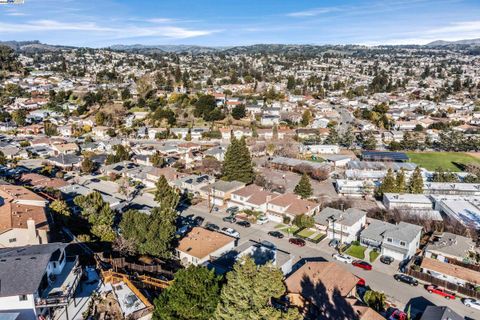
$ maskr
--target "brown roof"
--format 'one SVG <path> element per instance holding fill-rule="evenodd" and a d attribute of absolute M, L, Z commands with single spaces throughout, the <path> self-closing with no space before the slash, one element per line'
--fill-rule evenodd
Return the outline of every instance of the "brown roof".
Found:
<path fill-rule="evenodd" d="M 27 227 L 27 220 L 32 219 L 35 221 L 36 229 L 49 230 L 49 227 L 44 207 L 26 205 L 7 202 L 0 206 L 0 233 L 6 230 L 15 228 L 26 229 Z"/>
<path fill-rule="evenodd" d="M 452 264 L 442 262 L 438 260 L 425 257 L 424 256 L 421 266 L 423 268 L 437 272 L 443 274 L 455 277 L 466 281 L 472 284 L 480 284 L 480 272 L 470 269 Z"/>
<path fill-rule="evenodd" d="M 0 197 L 4 198 L 5 202 L 10 201 L 25 200 L 42 201 L 46 201 L 46 200 L 33 192 L 24 187 L 11 185 L 0 185 Z"/>
<path fill-rule="evenodd" d="M 351 273 L 342 266 L 338 265 L 334 262 L 327 262 L 309 261 L 288 277 L 285 281 L 288 293 L 292 293 L 301 294 L 304 298 L 313 302 L 318 300 L 314 298 L 318 293 L 318 285 L 322 286 L 330 298 L 332 297 L 334 290 L 339 290 L 341 297 L 347 297 L 356 286 L 360 278 L 359 278 Z"/>
<path fill-rule="evenodd" d="M 347 298 L 347 303 L 351 304 L 352 308 L 357 315 L 359 320 L 385 320 L 385 318 L 371 308 L 362 304 L 360 301 L 355 298 Z"/>
<path fill-rule="evenodd" d="M 54 188 L 54 189 L 62 187 L 67 185 L 69 184 L 65 181 L 61 179 L 55 178 L 50 178 L 39 174 L 33 173 L 26 173 L 21 176 L 21 181 L 26 184 L 28 184 L 35 187 Z"/>
<path fill-rule="evenodd" d="M 231 242 L 235 242 L 234 238 L 218 232 L 212 231 L 199 227 L 194 227 L 184 238 L 180 240 L 177 250 L 181 251 L 190 255 L 201 259 L 207 256 L 225 246 Z"/>
<path fill-rule="evenodd" d="M 314 202 L 302 199 L 295 194 L 291 193 L 287 193 L 277 197 L 270 201 L 271 204 L 282 207 L 287 207 L 285 212 L 294 215 L 299 215 L 304 214 L 309 211 L 313 208 L 319 205 Z"/>
<path fill-rule="evenodd" d="M 244 187 L 240 189 L 233 192 L 231 193 L 233 194 L 248 198 L 247 202 L 257 205 L 260 205 L 266 203 L 269 198 L 272 199 L 276 196 L 276 194 L 263 190 L 262 188 L 253 184 Z"/>
<path fill-rule="evenodd" d="M 154 167 L 151 171 L 148 172 L 149 175 L 152 175 L 159 178 L 159 177 L 163 175 L 168 180 L 174 180 L 178 179 L 184 175 L 178 172 L 177 171 L 176 169 L 169 167 L 162 168 L 158 168 Z"/>

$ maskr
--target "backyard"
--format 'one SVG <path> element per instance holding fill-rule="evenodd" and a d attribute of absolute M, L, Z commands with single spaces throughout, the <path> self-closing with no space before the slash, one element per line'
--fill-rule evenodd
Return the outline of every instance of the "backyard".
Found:
<path fill-rule="evenodd" d="M 480 164 L 480 158 L 471 155 L 466 153 L 458 152 L 408 152 L 407 154 L 412 162 L 428 170 L 433 171 L 440 167 L 446 170 L 455 171 L 461 171 L 461 166 L 457 166 L 456 164 L 460 164 L 463 165 L 472 163 L 476 164 Z"/>

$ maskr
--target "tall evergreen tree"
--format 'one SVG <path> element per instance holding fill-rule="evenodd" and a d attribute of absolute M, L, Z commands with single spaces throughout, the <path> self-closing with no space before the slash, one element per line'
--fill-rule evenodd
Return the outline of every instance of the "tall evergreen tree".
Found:
<path fill-rule="evenodd" d="M 175 275 L 175 281 L 170 287 L 163 291 L 155 301 L 155 309 L 153 317 L 154 320 L 207 320 L 211 319 L 219 301 L 220 293 L 220 277 L 216 276 L 213 270 L 208 270 L 207 268 L 198 266 L 191 266 L 187 268 L 179 270 Z"/>
<path fill-rule="evenodd" d="M 405 172 L 403 168 L 402 169 L 398 171 L 396 176 L 395 183 L 395 192 L 400 193 L 405 193 L 407 188 L 406 181 Z"/>
<path fill-rule="evenodd" d="M 410 178 L 408 188 L 409 193 L 418 194 L 422 194 L 424 185 L 423 178 L 419 167 L 417 166 L 414 171 L 411 177 Z"/>
<path fill-rule="evenodd" d="M 273 308 L 270 304 L 272 296 L 277 298 L 285 293 L 285 289 L 282 272 L 269 263 L 262 266 L 257 266 L 251 257 L 245 257 L 235 263 L 233 271 L 227 274 L 227 283 L 222 289 L 220 297 L 220 301 L 214 314 L 213 319 L 220 320 L 234 320 L 269 319 L 290 319 L 294 320 L 302 318 L 296 309 L 289 309 L 288 313 L 283 313 L 277 309 Z"/>
<path fill-rule="evenodd" d="M 159 203 L 161 208 L 168 208 L 175 209 L 178 204 L 180 197 L 178 193 L 174 188 L 169 185 L 167 180 L 164 175 L 161 175 L 159 179 L 156 184 L 155 200 Z"/>
<path fill-rule="evenodd" d="M 378 194 L 382 196 L 383 196 L 384 193 L 391 193 L 396 191 L 396 180 L 394 175 L 392 169 L 388 169 L 388 170 L 378 190 Z"/>
<path fill-rule="evenodd" d="M 238 140 L 233 136 L 231 142 L 225 154 L 224 162 L 222 168 L 222 178 L 228 181 L 232 181 L 234 180 L 244 182 L 248 184 L 253 182 L 255 176 L 253 168 L 252 160 L 244 137 Z"/>
<path fill-rule="evenodd" d="M 299 182 L 295 187 L 294 189 L 294 193 L 300 196 L 304 199 L 311 197 L 313 193 L 312 188 L 310 183 L 310 179 L 306 173 L 304 173 L 301 178 Z"/>

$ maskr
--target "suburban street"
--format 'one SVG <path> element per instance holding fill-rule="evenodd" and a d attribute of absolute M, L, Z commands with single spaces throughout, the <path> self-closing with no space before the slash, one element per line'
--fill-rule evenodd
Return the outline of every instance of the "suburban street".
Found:
<path fill-rule="evenodd" d="M 450 301 L 438 295 L 428 293 L 421 284 L 417 287 L 413 287 L 403 283 L 397 283 L 392 276 L 397 272 L 395 263 L 389 266 L 381 263 L 378 258 L 373 264 L 373 271 L 367 271 L 355 267 L 349 264 L 343 264 L 347 269 L 359 277 L 365 279 L 368 286 L 375 290 L 384 292 L 387 296 L 389 301 L 401 309 L 407 310 L 410 305 L 412 316 L 423 311 L 427 305 L 448 306 L 468 319 L 480 319 L 480 311 L 467 307 L 458 299 Z M 238 245 L 249 240 L 253 240 L 258 241 L 267 240 L 273 243 L 280 249 L 293 254 L 294 263 L 298 262 L 302 259 L 323 259 L 330 262 L 335 251 L 328 246 L 328 239 L 325 239 L 318 244 L 314 244 L 307 241 L 306 246 L 302 247 L 293 245 L 288 242 L 288 234 L 282 239 L 273 238 L 266 233 L 275 229 L 276 223 L 271 222 L 261 225 L 252 224 L 251 228 L 244 228 L 235 224 L 225 222 L 221 219 L 229 215 L 222 209 L 216 212 L 209 213 L 206 203 L 202 202 L 183 211 L 182 216 L 194 215 L 205 218 L 204 224 L 211 223 L 218 225 L 220 228 L 225 227 L 231 227 L 240 233 L 240 237 Z"/>

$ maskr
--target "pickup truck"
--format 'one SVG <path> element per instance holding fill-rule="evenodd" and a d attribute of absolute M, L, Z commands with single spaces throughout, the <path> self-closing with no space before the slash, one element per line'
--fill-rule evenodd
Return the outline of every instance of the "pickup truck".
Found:
<path fill-rule="evenodd" d="M 434 293 L 444 297 L 449 300 L 451 299 L 455 299 L 455 293 L 450 292 L 445 289 L 446 288 L 436 286 L 434 285 L 429 285 L 431 286 L 427 286 L 426 289 L 429 293 Z"/>

